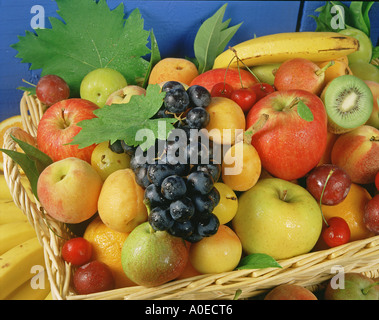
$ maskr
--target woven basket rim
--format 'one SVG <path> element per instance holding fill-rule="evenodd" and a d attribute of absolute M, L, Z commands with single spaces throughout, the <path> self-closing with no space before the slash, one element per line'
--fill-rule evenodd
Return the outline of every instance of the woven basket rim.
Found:
<path fill-rule="evenodd" d="M 342 266 L 345 272 L 359 272 L 371 278 L 379 277 L 379 235 L 364 239 L 351 242 L 341 246 L 320 251 L 311 252 L 291 258 L 277 261 L 283 268 L 274 268 L 239 270 L 216 274 L 204 274 L 190 278 L 172 281 L 157 287 L 150 288 L 138 286 L 117 289 L 86 295 L 77 295 L 70 286 L 73 268 L 61 258 L 60 250 L 65 240 L 73 236 L 64 224 L 53 219 L 46 215 L 41 205 L 36 198 L 27 192 L 20 179 L 21 175 L 19 168 L 13 160 L 4 154 L 4 175 L 15 203 L 24 213 L 34 229 L 44 251 L 46 268 L 53 298 L 58 300 L 115 299 L 145 299 L 149 300 L 160 299 L 179 299 L 190 300 L 197 299 L 204 300 L 233 299 L 236 291 L 241 290 L 240 298 L 250 298 L 267 291 L 278 285 L 286 283 L 296 283 L 314 291 L 324 286 L 326 281 L 334 276 L 333 267 Z M 20 111 L 23 121 L 25 131 L 35 138 L 39 121 L 46 107 L 38 101 L 36 97 L 24 93 L 20 103 Z M 3 148 L 15 150 L 16 146 L 9 133 L 10 129 L 5 133 Z"/>

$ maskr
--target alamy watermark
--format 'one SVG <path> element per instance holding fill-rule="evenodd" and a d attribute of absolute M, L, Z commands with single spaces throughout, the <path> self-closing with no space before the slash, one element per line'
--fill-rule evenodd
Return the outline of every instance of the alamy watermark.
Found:
<path fill-rule="evenodd" d="M 41 5 L 35 5 L 31 7 L 30 13 L 35 15 L 31 18 L 30 25 L 33 29 L 44 29 L 45 27 L 45 10 L 43 6 Z"/>
<path fill-rule="evenodd" d="M 333 5 L 330 12 L 333 16 L 330 23 L 332 29 L 336 30 L 345 29 L 345 12 L 343 6 L 339 5 Z"/>

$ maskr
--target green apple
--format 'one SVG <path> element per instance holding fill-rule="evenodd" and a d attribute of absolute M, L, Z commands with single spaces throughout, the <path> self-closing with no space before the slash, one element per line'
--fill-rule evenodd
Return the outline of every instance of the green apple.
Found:
<path fill-rule="evenodd" d="M 349 273 L 342 274 L 340 281 L 336 281 L 332 278 L 329 282 L 327 287 L 325 290 L 325 300 L 379 300 L 379 282 L 372 279 L 362 274 L 358 273 L 351 272 Z M 340 283 L 343 279 L 343 287 L 341 282 Z"/>
<path fill-rule="evenodd" d="M 365 81 L 373 81 L 379 83 L 379 70 L 377 67 L 370 63 L 364 62 L 354 62 L 356 63 L 349 64 L 349 68 L 350 68 L 354 76 L 355 76 Z"/>
<path fill-rule="evenodd" d="M 371 61 L 372 53 L 372 43 L 370 39 L 365 33 L 360 30 L 353 28 L 349 27 L 340 31 L 339 33 L 349 36 L 353 37 L 359 41 L 359 49 L 356 51 L 348 55 L 349 65 L 353 63 L 360 62 L 364 62 L 368 63 Z"/>
<path fill-rule="evenodd" d="M 127 86 L 127 82 L 125 78 L 121 73 L 116 70 L 109 68 L 98 68 L 88 73 L 83 79 L 80 86 L 80 95 L 82 99 L 88 100 L 94 103 L 100 107 L 100 108 L 104 106 L 109 96 L 114 92 Z"/>
<path fill-rule="evenodd" d="M 259 253 L 263 253 L 269 255 L 275 259 L 285 259 L 309 252 L 315 245 L 320 235 L 322 227 L 322 215 L 318 203 L 310 193 L 304 188 L 294 183 L 277 178 L 267 178 L 261 180 L 254 186 L 240 196 L 238 210 L 232 221 L 233 228 L 239 237 L 246 254 Z"/>

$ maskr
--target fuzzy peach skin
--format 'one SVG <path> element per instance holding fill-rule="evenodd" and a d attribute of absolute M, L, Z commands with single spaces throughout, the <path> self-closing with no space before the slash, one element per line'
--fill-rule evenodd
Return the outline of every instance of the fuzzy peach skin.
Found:
<path fill-rule="evenodd" d="M 37 184 L 37 192 L 39 200 L 43 207 L 49 215 L 59 221 L 66 223 L 79 223 L 90 218 L 97 212 L 97 204 L 103 182 L 101 178 L 94 168 L 87 162 L 78 158 L 73 157 L 69 157 L 53 163 L 44 169 L 40 175 Z"/>
<path fill-rule="evenodd" d="M 331 155 L 332 163 L 344 169 L 349 175 L 352 181 L 358 184 L 368 184 L 374 182 L 376 173 L 379 171 L 379 130 L 371 126 L 363 125 L 353 130 L 338 137 L 338 138 L 334 144 Z"/>

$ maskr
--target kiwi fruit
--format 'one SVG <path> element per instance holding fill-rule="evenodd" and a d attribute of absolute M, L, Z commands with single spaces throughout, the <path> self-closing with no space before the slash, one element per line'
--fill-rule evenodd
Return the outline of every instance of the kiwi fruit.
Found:
<path fill-rule="evenodd" d="M 373 109 L 373 96 L 371 90 L 364 81 L 353 75 L 342 75 L 331 81 L 324 90 L 321 96 L 325 106 L 328 118 L 328 129 L 331 133 L 340 134 L 350 131 L 366 123 L 368 119 L 369 119 Z"/>

